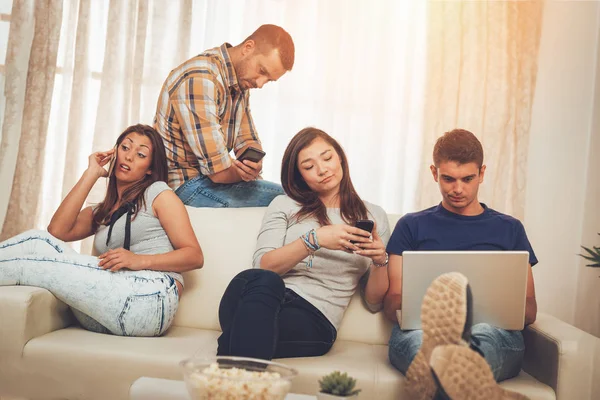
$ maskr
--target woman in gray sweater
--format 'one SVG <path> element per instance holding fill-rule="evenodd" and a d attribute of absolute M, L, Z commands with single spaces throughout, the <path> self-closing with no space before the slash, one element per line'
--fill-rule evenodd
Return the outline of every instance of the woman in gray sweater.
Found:
<path fill-rule="evenodd" d="M 259 234 L 252 269 L 241 272 L 230 283 L 221 301 L 219 315 L 223 333 L 218 340 L 218 355 L 246 356 L 264 359 L 315 356 L 323 355 L 330 350 L 336 338 L 339 325 L 352 296 L 359 285 L 366 305 L 373 312 L 379 311 L 388 286 L 387 262 L 388 258 L 385 247 L 390 235 L 387 215 L 382 208 L 361 200 L 351 182 L 347 159 L 340 145 L 326 133 L 315 128 L 306 128 L 295 135 L 287 147 L 282 161 L 281 180 L 286 195 L 275 198 L 267 208 Z M 366 219 L 374 221 L 375 227 L 371 233 L 354 226 L 357 221 Z"/>

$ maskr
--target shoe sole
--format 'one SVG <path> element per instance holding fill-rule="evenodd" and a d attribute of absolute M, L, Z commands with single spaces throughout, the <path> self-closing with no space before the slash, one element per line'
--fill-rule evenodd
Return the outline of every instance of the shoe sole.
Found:
<path fill-rule="evenodd" d="M 484 358 L 477 352 L 467 347 L 454 345 L 446 345 L 434 349 L 430 361 L 431 368 L 435 378 L 447 396 L 453 399 L 486 400 L 529 400 L 529 398 L 519 393 L 509 391 L 502 388 L 496 383 L 491 370 Z"/>
<path fill-rule="evenodd" d="M 427 290 L 422 303 L 421 314 L 421 322 L 423 333 L 423 342 L 417 354 L 407 370 L 405 390 L 409 398 L 415 400 L 432 400 L 436 392 L 437 386 L 430 370 L 429 361 L 432 353 L 436 346 L 461 343 L 467 319 L 467 293 L 468 281 L 466 277 L 459 273 L 446 273 L 435 279 Z"/>

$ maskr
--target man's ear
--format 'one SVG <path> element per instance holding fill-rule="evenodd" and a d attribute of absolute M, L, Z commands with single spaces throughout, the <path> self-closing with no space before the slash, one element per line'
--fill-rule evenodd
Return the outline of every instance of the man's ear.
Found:
<path fill-rule="evenodd" d="M 256 46 L 256 44 L 254 40 L 246 40 L 242 45 L 241 54 L 245 57 L 253 53 Z"/>
<path fill-rule="evenodd" d="M 437 181 L 438 183 L 438 169 L 434 166 L 436 165 L 430 165 L 430 169 L 432 173 L 433 177 L 436 183 Z"/>
<path fill-rule="evenodd" d="M 484 179 L 485 169 L 486 171 L 486 165 L 482 165 L 479 171 L 479 183 L 483 183 Z"/>

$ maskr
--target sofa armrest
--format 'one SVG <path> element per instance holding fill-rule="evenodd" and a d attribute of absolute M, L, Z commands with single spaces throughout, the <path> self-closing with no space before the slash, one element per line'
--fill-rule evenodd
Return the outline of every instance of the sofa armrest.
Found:
<path fill-rule="evenodd" d="M 31 339 L 68 326 L 74 322 L 74 318 L 68 306 L 59 300 L 48 290 L 34 287 L 20 286 L 2 286 L 0 290 L 0 336 L 0 358 L 21 357 L 25 345 Z"/>
<path fill-rule="evenodd" d="M 526 349 L 523 369 L 538 380 L 552 387 L 556 393 L 557 399 L 584 399 L 591 398 L 592 380 L 594 373 L 594 358 L 598 339 L 591 335 L 548 314 L 538 313 L 536 322 L 524 329 L 524 336 Z"/>

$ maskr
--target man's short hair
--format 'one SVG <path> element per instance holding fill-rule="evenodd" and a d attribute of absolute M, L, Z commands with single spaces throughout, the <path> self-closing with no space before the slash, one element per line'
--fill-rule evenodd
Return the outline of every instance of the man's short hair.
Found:
<path fill-rule="evenodd" d="M 439 167 L 440 163 L 451 161 L 461 164 L 465 164 L 473 162 L 480 168 L 483 164 L 483 149 L 481 143 L 474 134 L 469 131 L 462 129 L 456 129 L 447 132 L 436 141 L 433 151 L 433 159 L 435 167 Z"/>
<path fill-rule="evenodd" d="M 263 54 L 267 54 L 273 49 L 278 51 L 283 66 L 288 72 L 292 69 L 295 57 L 295 47 L 292 39 L 288 32 L 278 26 L 270 24 L 266 24 L 261 26 L 254 32 L 250 36 L 245 39 L 243 43 L 249 40 L 254 40 L 258 50 Z"/>

